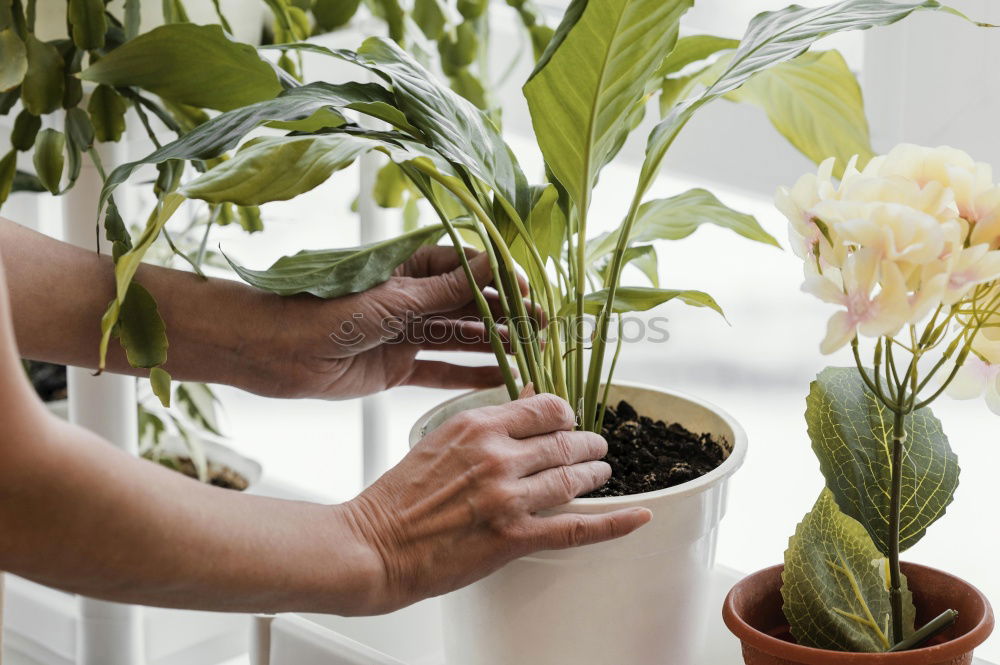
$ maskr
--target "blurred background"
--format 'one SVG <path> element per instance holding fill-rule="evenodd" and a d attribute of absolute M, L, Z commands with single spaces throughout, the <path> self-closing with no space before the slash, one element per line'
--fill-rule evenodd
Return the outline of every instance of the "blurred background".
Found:
<path fill-rule="evenodd" d="M 681 244 L 661 243 L 660 280 L 665 288 L 693 288 L 710 292 L 727 312 L 729 324 L 711 312 L 666 305 L 649 314 L 667 319 L 668 342 L 629 342 L 623 351 L 617 378 L 690 392 L 715 403 L 735 416 L 749 433 L 750 450 L 745 467 L 732 481 L 729 511 L 720 534 L 719 563 L 747 572 L 780 562 L 788 538 L 816 498 L 823 482 L 806 436 L 803 415 L 809 382 L 824 365 L 853 365 L 848 356 L 822 357 L 818 349 L 831 308 L 800 292 L 801 261 L 789 251 L 745 242 L 733 234 L 706 227 Z M 944 15 L 927 14 L 876 32 L 856 33 L 820 44 L 819 48 L 838 48 L 861 78 L 876 152 L 901 142 L 961 147 L 978 160 L 1000 165 L 1000 72 L 1000 37 Z M 235 449 L 261 462 L 268 491 L 332 502 L 350 499 L 363 487 L 362 402 L 277 401 L 219 386 L 224 428 Z M 730 206 L 753 215 L 787 247 L 785 221 L 772 206 L 773 191 L 815 167 L 776 133 L 760 109 L 718 100 L 685 129 L 649 197 L 669 196 L 695 186 L 708 187 Z M 948 514 L 905 559 L 945 568 L 981 587 L 995 602 L 1000 600 L 1000 574 L 995 566 L 998 546 L 996 473 L 1000 466 L 1000 421 L 979 401 L 963 403 L 942 399 L 935 407 L 962 465 L 962 484 Z M 265 233 L 250 236 L 231 226 L 214 237 L 226 253 L 248 267 L 264 268 L 280 256 L 304 249 L 359 245 L 360 229 L 352 204 L 358 192 L 359 172 L 353 167 L 295 201 L 264 205 Z M 397 389 L 367 405 L 376 414 L 390 462 L 405 454 L 409 427 L 420 414 L 450 396 L 444 391 Z M 605 169 L 591 217 L 596 233 L 616 225 L 625 212 L 647 132 L 639 130 L 616 164 Z M 505 134 L 529 175 L 542 173 L 520 87 L 532 66 L 527 52 L 495 92 L 503 107 Z M 780 0 L 700 0 L 685 22 L 685 32 L 740 37 L 747 22 L 757 12 L 787 5 Z M 5 216 L 56 235 L 61 227 L 59 201 L 18 193 L 3 211 Z M 511 40 L 519 39 L 514 11 L 494 2 L 494 71 L 504 71 L 511 61 Z M 305 79 L 337 81 L 356 74 L 344 65 L 306 54 Z M 977 19 L 1000 23 L 1000 6 L 989 0 L 957 0 L 951 4 Z M 317 40 L 328 46 L 357 46 L 372 27 L 363 21 Z M 127 148 L 133 158 L 149 152 L 149 143 L 134 133 Z M 1000 662 L 1000 638 L 994 637 L 982 649 L 979 656 Z M 566 3 L 552 1 L 543 7 L 553 25 Z M 402 228 L 397 211 L 382 213 L 389 229 Z"/>

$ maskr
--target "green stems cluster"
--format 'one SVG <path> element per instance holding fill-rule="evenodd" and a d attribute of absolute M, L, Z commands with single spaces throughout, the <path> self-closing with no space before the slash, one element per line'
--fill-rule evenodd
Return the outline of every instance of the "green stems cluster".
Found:
<path fill-rule="evenodd" d="M 904 640 L 903 593 L 900 560 L 900 538 L 903 480 L 903 461 L 907 453 L 907 420 L 913 413 L 930 405 L 947 389 L 972 351 L 972 344 L 977 334 L 995 315 L 1000 302 L 1000 295 L 994 295 L 988 287 L 979 287 L 969 300 L 949 308 L 938 307 L 919 335 L 915 325 L 908 326 L 908 342 L 902 342 L 893 335 L 877 339 L 873 356 L 873 371 L 869 372 L 862 359 L 857 338 L 852 341 L 852 349 L 857 369 L 867 386 L 883 406 L 893 414 L 890 457 L 891 470 L 886 541 L 888 545 L 889 593 L 892 623 L 891 641 L 895 644 Z M 944 343 L 949 330 L 957 322 L 961 327 L 934 365 L 921 377 L 921 362 L 927 354 Z M 950 362 L 955 364 L 929 397 L 920 398 L 934 379 Z M 896 362 L 900 352 L 910 355 L 905 370 Z"/>

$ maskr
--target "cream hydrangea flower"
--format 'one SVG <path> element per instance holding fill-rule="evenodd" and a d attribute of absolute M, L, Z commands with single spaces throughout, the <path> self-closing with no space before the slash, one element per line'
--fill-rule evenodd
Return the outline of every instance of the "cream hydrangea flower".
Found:
<path fill-rule="evenodd" d="M 782 187 L 778 189 L 775 200 L 776 206 L 789 220 L 789 234 L 793 250 L 799 257 L 805 259 L 821 252 L 825 254 L 833 249 L 834 245 L 825 238 L 824 230 L 815 224 L 815 217 L 811 210 L 818 203 L 837 194 L 832 175 L 835 158 L 829 158 L 820 165 L 817 173 L 803 174 L 791 189 Z"/>
<path fill-rule="evenodd" d="M 841 269 L 831 268 L 820 274 L 814 264 L 807 262 L 803 290 L 831 304 L 841 305 L 845 308 L 833 315 L 828 323 L 827 333 L 821 345 L 821 351 L 826 354 L 832 353 L 850 342 L 859 332 L 867 336 L 894 335 L 905 325 L 912 309 L 906 290 L 905 281 L 897 266 L 890 261 L 880 261 L 877 251 L 864 249 L 848 255 Z"/>
<path fill-rule="evenodd" d="M 933 148 L 909 144 L 900 144 L 883 157 L 873 159 L 864 170 L 864 174 L 885 177 L 897 176 L 913 181 L 922 187 L 933 183 L 952 191 L 959 216 L 970 221 L 977 221 L 977 202 L 980 196 L 994 188 L 992 169 L 990 165 L 976 161 L 964 151 L 947 146 Z"/>
<path fill-rule="evenodd" d="M 980 335 L 973 341 L 973 351 L 959 369 L 954 379 L 947 387 L 946 393 L 954 399 L 964 400 L 977 399 L 984 396 L 988 408 L 1000 416 L 1000 342 L 985 338 Z"/>

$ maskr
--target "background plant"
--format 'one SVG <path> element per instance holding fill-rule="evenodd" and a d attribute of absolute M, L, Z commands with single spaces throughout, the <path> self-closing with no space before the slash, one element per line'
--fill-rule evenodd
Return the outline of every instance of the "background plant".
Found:
<path fill-rule="evenodd" d="M 436 80 L 425 67 L 391 41 L 372 37 L 358 51 L 331 50 L 309 43 L 274 45 L 284 52 L 313 51 L 355 64 L 373 73 L 380 82 L 289 84 L 279 97 L 225 112 L 142 160 L 116 169 L 107 180 L 103 201 L 141 165 L 212 159 L 237 145 L 256 128 L 265 124 L 297 122 L 321 112 L 333 114 L 339 122 L 281 136 L 257 136 L 199 178 L 164 189 L 141 237 L 116 265 L 118 295 L 104 319 L 105 346 L 126 300 L 134 271 L 168 219 L 187 198 L 246 206 L 292 198 L 311 189 L 370 150 L 386 154 L 428 202 L 441 224 L 420 228 L 394 240 L 352 250 L 311 251 L 284 258 L 265 272 L 234 266 L 249 283 L 284 294 L 305 292 L 332 298 L 376 285 L 419 246 L 446 236 L 459 245 L 461 230 L 473 232 L 490 256 L 503 315 L 496 320 L 481 297 L 478 304 L 512 398 L 518 392 L 498 323 L 512 322 L 511 352 L 523 380 L 566 398 L 579 409 L 581 428 L 598 429 L 617 349 L 608 368 L 607 332 L 612 320 L 626 312 L 645 310 L 672 299 L 722 311 L 709 295 L 695 290 L 621 286 L 622 270 L 629 261 L 648 266 L 654 249 L 636 242 L 687 236 L 703 223 L 714 223 L 758 241 L 775 243 L 752 218 L 729 209 L 702 189 L 661 201 L 645 199 L 676 136 L 700 108 L 723 97 L 764 105 L 778 128 L 800 149 L 813 156 L 860 143 L 870 155 L 858 86 L 838 55 L 805 53 L 816 40 L 835 32 L 892 23 L 919 9 L 943 9 L 936 1 L 902 4 L 873 0 L 850 0 L 815 9 L 793 7 L 756 16 L 739 44 L 706 35 L 678 39 L 680 19 L 691 0 L 578 0 L 572 4 L 524 88 L 549 181 L 532 187 L 489 115 Z M 659 94 L 665 114 L 647 139 L 646 158 L 622 225 L 609 236 L 588 237 L 588 214 L 596 180 L 644 115 L 648 102 Z M 815 125 L 807 110 L 827 106 L 849 108 L 836 123 Z M 386 123 L 391 129 L 376 132 L 349 119 L 357 113 Z M 515 281 L 518 268 L 526 273 L 531 287 L 526 303 Z M 99 63 L 82 75 L 98 81 L 108 80 L 108 69 Z M 539 307 L 547 313 L 544 345 L 532 311 Z M 594 338 L 585 340 L 584 318 L 596 317 Z"/>
<path fill-rule="evenodd" d="M 216 25 L 194 25 L 182 0 L 162 2 L 163 25 L 140 35 L 141 1 L 129 0 L 117 8 L 100 0 L 74 0 L 56 10 L 65 12 L 68 37 L 43 41 L 34 32 L 39 8 L 35 1 L 0 0 L 0 114 L 17 113 L 11 134 L 11 150 L 0 159 L 0 206 L 13 191 L 62 194 L 73 188 L 85 158 L 103 170 L 96 144 L 122 140 L 130 110 L 153 145 L 159 147 L 169 136 L 181 137 L 209 119 L 210 114 L 273 98 L 302 77 L 302 62 L 291 53 L 282 51 L 274 64 L 258 56 L 253 47 L 232 40 L 229 20 L 215 1 Z M 424 62 L 447 73 L 454 88 L 499 118 L 486 93 L 494 84 L 483 65 L 489 41 L 488 1 L 419 0 L 411 5 L 397 0 L 346 1 L 342 0 L 264 0 L 273 15 L 270 27 L 261 26 L 265 41 L 293 42 L 345 26 L 364 8 L 397 41 L 412 48 Z M 153 390 L 167 404 L 171 378 L 161 367 L 167 359 L 165 328 L 151 296 L 138 284 L 132 284 L 117 316 L 113 332 L 125 348 L 131 365 L 149 369 Z M 209 205 L 179 230 L 162 229 L 163 238 L 182 266 L 201 274 L 205 263 L 228 269 L 227 263 L 215 261 L 209 236 L 214 228 L 235 223 L 252 234 L 264 229 L 259 207 L 221 202 Z M 416 197 L 397 171 L 386 169 L 377 181 L 375 196 L 384 206 L 407 206 L 407 219 L 415 225 Z M 177 186 L 188 168 L 201 173 L 228 158 L 221 153 L 208 160 L 173 161 L 159 164 L 152 186 L 154 197 Z M 526 40 L 541 50 L 552 33 L 539 18 L 533 2 L 510 2 L 525 28 Z M 115 205 L 104 218 L 105 234 L 114 244 L 115 259 L 132 249 L 132 238 Z M 287 132 L 340 123 L 339 116 L 320 108 L 315 116 L 282 126 Z M 34 172 L 18 169 L 18 153 L 31 154 Z M 84 95 L 84 79 L 97 80 L 97 86 Z M 55 7 L 40 6 L 50 24 Z M 197 229 L 201 240 L 181 242 Z"/>
<path fill-rule="evenodd" d="M 991 168 L 956 150 L 902 145 L 858 171 L 852 161 L 839 185 L 832 182 L 830 161 L 778 196 L 779 206 L 791 222 L 793 246 L 805 262 L 805 290 L 840 308 L 831 319 L 822 348 L 827 354 L 850 343 L 856 363 L 855 368 L 827 368 L 813 382 L 807 401 L 808 432 L 827 487 L 790 542 L 784 576 L 784 609 L 797 641 L 811 646 L 852 651 L 886 651 L 901 644 L 913 646 L 915 609 L 898 561 L 901 553 L 919 541 L 952 501 L 959 478 L 958 460 L 929 405 L 949 389 L 966 398 L 983 393 L 990 375 L 996 392 L 996 345 L 1000 296 L 1000 189 L 993 183 Z M 863 355 L 861 336 L 875 339 Z M 953 616 L 945 615 L 937 628 Z"/>

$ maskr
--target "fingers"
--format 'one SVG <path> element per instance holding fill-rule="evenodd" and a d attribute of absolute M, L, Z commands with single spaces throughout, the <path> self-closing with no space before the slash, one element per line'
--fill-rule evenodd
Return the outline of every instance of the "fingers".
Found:
<path fill-rule="evenodd" d="M 409 306 L 413 312 L 419 315 L 439 314 L 461 308 L 473 300 L 473 291 L 468 281 L 463 267 L 459 266 L 449 271 L 428 277 L 408 279 L 403 287 L 406 294 Z M 469 262 L 477 288 L 481 289 L 493 280 L 488 255 L 479 254 Z"/>
<path fill-rule="evenodd" d="M 601 435 L 587 431 L 558 431 L 548 434 L 524 439 L 518 443 L 518 452 L 515 463 L 516 468 L 522 477 L 557 467 L 563 467 L 602 459 L 608 452 L 608 443 Z"/>
<path fill-rule="evenodd" d="M 530 539 L 534 549 L 564 549 L 606 541 L 624 536 L 647 524 L 652 518 L 652 513 L 646 508 L 633 508 L 600 515 L 564 514 L 541 518 L 536 518 L 532 526 Z"/>
<path fill-rule="evenodd" d="M 572 465 L 550 468 L 522 479 L 519 484 L 523 493 L 525 507 L 530 512 L 536 512 L 564 504 L 603 485 L 611 477 L 612 469 L 606 462 L 590 461 Z"/>
<path fill-rule="evenodd" d="M 481 410 L 511 437 L 521 439 L 562 430 L 571 430 L 575 425 L 575 414 L 566 401 L 554 395 L 546 393 L 494 407 L 486 407 Z"/>
<path fill-rule="evenodd" d="M 429 319 L 422 328 L 419 345 L 421 349 L 441 351 L 492 352 L 489 333 L 485 324 L 479 321 L 465 320 Z M 506 351 L 510 352 L 510 339 L 508 329 L 504 326 L 497 326 L 497 332 Z"/>
<path fill-rule="evenodd" d="M 430 277 L 451 271 L 461 266 L 459 256 L 453 246 L 432 245 L 420 248 L 405 262 L 397 269 L 396 274 L 413 277 Z M 467 258 L 471 259 L 481 252 L 472 248 L 462 248 Z"/>
<path fill-rule="evenodd" d="M 503 376 L 499 368 L 494 366 L 470 367 L 440 361 L 416 360 L 412 372 L 406 381 L 404 385 L 451 389 L 474 389 L 494 387 L 503 383 Z"/>

